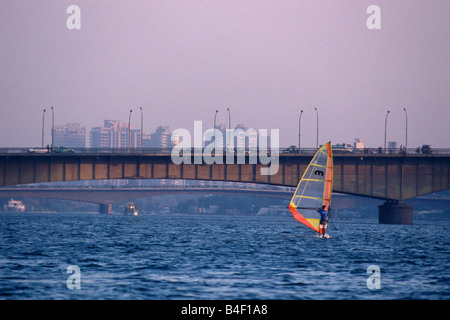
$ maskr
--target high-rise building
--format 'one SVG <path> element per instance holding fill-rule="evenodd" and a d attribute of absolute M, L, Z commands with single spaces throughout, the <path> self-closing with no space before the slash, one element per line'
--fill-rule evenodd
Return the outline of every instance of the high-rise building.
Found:
<path fill-rule="evenodd" d="M 143 133 L 142 142 L 143 148 L 150 148 L 151 146 L 150 142 L 151 140 L 151 135 L 147 133 Z M 140 133 L 139 134 L 140 136 Z"/>
<path fill-rule="evenodd" d="M 387 144 L 387 148 L 390 149 L 397 149 L 397 142 L 393 141 L 389 141 Z"/>
<path fill-rule="evenodd" d="M 139 148 L 141 143 L 140 134 L 140 130 L 133 130 L 128 128 L 128 123 L 123 121 L 117 120 L 104 120 L 104 127 L 95 127 L 91 129 L 90 134 L 90 147 L 95 148 Z M 128 141 L 130 135 L 130 144 L 128 144 Z"/>
<path fill-rule="evenodd" d="M 254 148 L 258 147 L 258 134 L 256 130 L 251 128 L 250 129 L 246 127 L 242 124 L 238 124 L 235 128 L 234 133 L 235 137 L 234 139 L 234 143 L 235 147 L 240 148 L 246 148 L 244 149 Z"/>
<path fill-rule="evenodd" d="M 155 133 L 150 134 L 150 140 L 148 144 L 150 148 L 169 148 L 173 146 L 174 145 L 171 140 L 171 131 L 170 131 L 168 126 L 159 126 L 155 131 Z"/>
<path fill-rule="evenodd" d="M 76 123 L 69 123 L 65 125 L 55 125 L 54 136 L 54 147 L 63 146 L 73 148 L 86 148 L 86 128 L 82 124 Z"/>
<path fill-rule="evenodd" d="M 364 141 L 362 139 L 356 138 L 354 144 L 354 148 L 357 149 L 363 149 L 365 148 Z"/>
<path fill-rule="evenodd" d="M 221 138 L 219 134 L 217 134 L 217 137 L 212 136 L 214 138 L 210 141 L 214 141 L 213 144 L 214 147 L 218 149 L 223 149 L 227 144 L 226 129 L 227 129 L 225 125 L 223 124 L 219 124 L 215 126 L 216 131 L 217 130 L 220 131 L 221 135 Z"/>
<path fill-rule="evenodd" d="M 219 149 L 230 147 L 246 149 L 253 148 L 257 148 L 259 144 L 258 137 L 258 132 L 254 129 L 245 127 L 242 123 L 235 126 L 233 133 L 232 131 L 233 136 L 227 136 L 227 130 L 226 125 L 220 124 L 215 126 L 217 130 L 219 130 L 222 135 L 222 140 L 218 135 L 215 147 Z M 229 141 L 230 137 L 233 140 Z"/>

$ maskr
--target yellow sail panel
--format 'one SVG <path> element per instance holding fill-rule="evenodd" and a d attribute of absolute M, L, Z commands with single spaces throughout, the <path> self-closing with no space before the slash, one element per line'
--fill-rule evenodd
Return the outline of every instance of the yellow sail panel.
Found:
<path fill-rule="evenodd" d="M 331 142 L 328 142 L 318 150 L 309 164 L 298 184 L 290 203 L 289 208 L 295 219 L 299 221 L 314 230 L 318 232 L 318 228 L 320 220 L 320 215 L 315 208 L 320 208 L 325 205 L 329 208 L 331 200 L 333 173 L 333 164 Z"/>
<path fill-rule="evenodd" d="M 317 232 L 319 232 L 319 224 L 320 220 L 316 219 L 307 219 L 299 212 L 298 212 L 296 208 L 290 204 L 289 207 L 290 210 L 293 215 L 294 218 L 298 221 L 309 227 Z"/>
<path fill-rule="evenodd" d="M 315 227 L 314 230 L 316 230 L 318 232 L 319 227 L 320 219 L 306 219 L 310 222 L 309 223 Z"/>

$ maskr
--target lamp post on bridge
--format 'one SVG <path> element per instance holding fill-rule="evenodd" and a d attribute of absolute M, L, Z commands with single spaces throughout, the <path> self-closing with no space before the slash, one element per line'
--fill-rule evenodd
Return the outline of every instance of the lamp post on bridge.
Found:
<path fill-rule="evenodd" d="M 140 139 L 141 153 L 143 150 L 143 109 L 144 108 L 140 107 L 141 115 L 141 126 Z"/>
<path fill-rule="evenodd" d="M 405 140 L 406 140 L 405 143 L 405 154 L 407 153 L 408 145 L 408 117 L 407 113 L 406 108 L 403 108 L 404 112 L 405 112 L 406 120 L 406 125 Z"/>
<path fill-rule="evenodd" d="M 317 108 L 315 108 L 316 114 L 316 148 L 318 148 L 318 143 L 319 127 L 319 119 L 318 112 Z"/>
<path fill-rule="evenodd" d="M 214 150 L 216 150 L 216 119 L 218 111 L 218 110 L 215 111 L 214 122 L 214 129 L 213 127 L 214 133 Z"/>
<path fill-rule="evenodd" d="M 128 151 L 130 151 L 131 139 L 131 129 L 130 125 L 131 121 L 131 116 L 132 110 L 130 109 L 129 117 L 128 128 Z"/>
<path fill-rule="evenodd" d="M 299 126 L 298 141 L 298 146 L 300 152 L 301 144 L 301 119 L 303 111 L 304 110 L 301 110 L 299 118 Z"/>
<path fill-rule="evenodd" d="M 52 131 L 51 129 L 52 135 L 52 141 L 51 150 L 53 153 L 54 141 L 54 109 L 55 108 L 51 107 L 52 115 Z"/>
<path fill-rule="evenodd" d="M 386 144 L 387 128 L 387 119 L 390 112 L 388 109 L 385 119 L 385 130 L 384 145 L 384 153 L 386 153 Z"/>
<path fill-rule="evenodd" d="M 42 125 L 42 147 L 44 147 L 44 135 L 45 119 L 45 115 L 46 109 L 43 109 Z"/>
<path fill-rule="evenodd" d="M 231 131 L 231 115 L 230 110 L 228 107 L 227 109 L 229 117 L 229 126 L 228 126 L 230 131 Z M 230 133 L 228 139 L 228 148 L 230 147 L 231 133 Z"/>

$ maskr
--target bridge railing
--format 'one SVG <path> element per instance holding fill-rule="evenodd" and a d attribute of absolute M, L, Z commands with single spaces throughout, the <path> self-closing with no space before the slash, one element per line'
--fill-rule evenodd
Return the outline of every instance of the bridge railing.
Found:
<path fill-rule="evenodd" d="M 446 155 L 450 154 L 450 148 L 433 148 L 425 149 L 421 147 L 415 148 L 379 148 L 333 148 L 333 154 L 344 154 L 399 155 Z M 165 148 L 73 148 L 70 152 L 67 150 L 57 154 L 65 153 L 84 154 L 88 155 L 93 154 L 115 154 L 119 155 L 128 154 L 171 154 L 173 147 Z M 37 151 L 35 149 L 23 147 L 8 147 L 4 148 L 0 148 L 0 155 L 31 154 L 47 154 L 51 152 L 45 148 Z M 277 152 L 280 154 L 301 154 L 310 155 L 314 154 L 317 150 L 316 148 L 299 148 L 287 147 L 289 148 L 267 149 L 263 149 L 269 154 Z M 228 152 L 233 152 L 236 154 L 259 154 L 260 149 L 245 149 L 235 148 L 230 150 L 225 149 L 221 150 L 224 155 Z M 206 148 L 191 148 L 191 154 L 203 153 Z"/>

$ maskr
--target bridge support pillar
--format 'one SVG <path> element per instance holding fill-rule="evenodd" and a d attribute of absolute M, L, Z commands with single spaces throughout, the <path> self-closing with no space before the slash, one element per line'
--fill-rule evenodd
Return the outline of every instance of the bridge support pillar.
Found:
<path fill-rule="evenodd" d="M 112 214 L 112 205 L 110 204 L 99 204 L 99 213 L 102 214 Z"/>
<path fill-rule="evenodd" d="M 409 206 L 404 203 L 399 203 L 396 201 L 387 201 L 382 205 L 378 206 L 379 208 L 379 224 L 396 224 L 411 225 L 413 222 L 413 207 Z"/>

